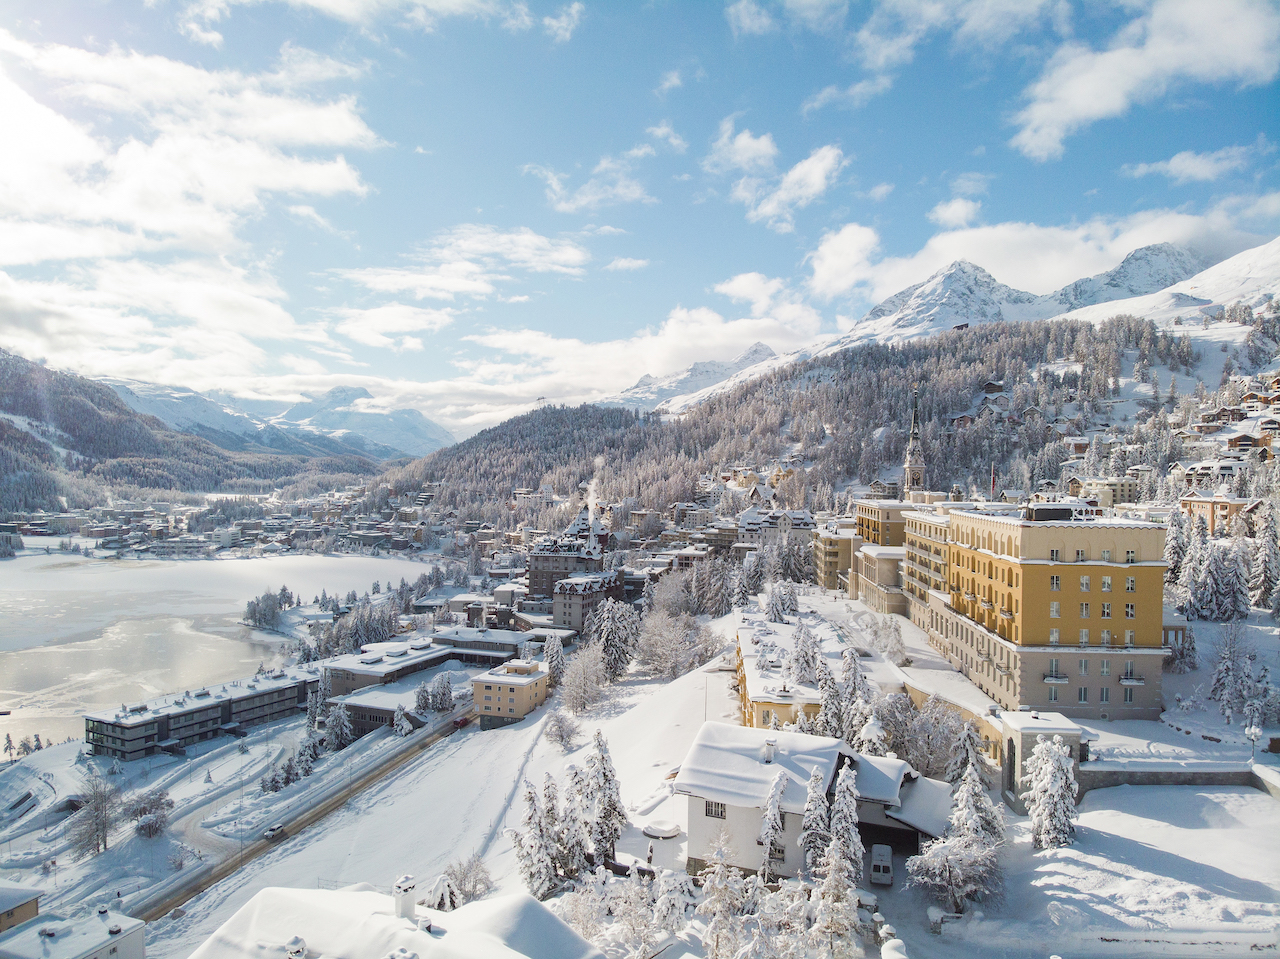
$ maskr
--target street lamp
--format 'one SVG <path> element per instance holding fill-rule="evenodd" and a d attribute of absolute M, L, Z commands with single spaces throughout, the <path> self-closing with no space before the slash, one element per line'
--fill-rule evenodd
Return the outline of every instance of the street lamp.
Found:
<path fill-rule="evenodd" d="M 1251 762 L 1255 760 L 1256 754 L 1256 745 L 1262 735 L 1261 729 L 1256 725 L 1248 725 L 1244 731 L 1244 735 L 1251 743 Z"/>

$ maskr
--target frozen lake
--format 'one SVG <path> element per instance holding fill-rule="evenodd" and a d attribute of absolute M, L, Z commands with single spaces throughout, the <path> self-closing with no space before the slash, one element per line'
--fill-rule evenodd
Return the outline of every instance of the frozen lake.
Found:
<path fill-rule="evenodd" d="M 53 741 L 83 737 L 83 712 L 253 674 L 261 661 L 271 666 L 283 659 L 282 638 L 238 624 L 247 599 L 285 584 L 307 602 L 322 589 L 343 594 L 352 588 L 363 594 L 376 578 L 383 583 L 417 579 L 431 564 L 393 557 L 303 555 L 205 560 L 90 560 L 74 555 L 29 551 L 13 559 L 0 560 L 0 710 L 11 710 L 0 718 L 0 743 L 7 732 L 16 742 L 33 732 Z M 27 538 L 29 547 L 43 542 Z"/>

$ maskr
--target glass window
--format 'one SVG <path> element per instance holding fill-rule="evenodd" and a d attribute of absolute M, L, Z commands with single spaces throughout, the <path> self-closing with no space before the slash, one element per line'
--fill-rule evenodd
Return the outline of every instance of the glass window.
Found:
<path fill-rule="evenodd" d="M 1112 592 L 1112 576 L 1101 576 L 1101 590 L 1104 592 Z"/>
<path fill-rule="evenodd" d="M 1079 704 L 1086 704 L 1088 701 L 1088 691 L 1086 687 L 1078 687 L 1078 698 L 1077 700 Z"/>
<path fill-rule="evenodd" d="M 1086 558 L 1085 550 L 1081 549 L 1077 549 L 1075 552 L 1075 562 L 1084 562 Z"/>
<path fill-rule="evenodd" d="M 1051 591 L 1060 591 L 1061 587 L 1059 575 L 1050 575 L 1050 587 Z"/>
<path fill-rule="evenodd" d="M 1049 661 L 1049 675 L 1054 676 L 1059 675 L 1059 658 L 1051 658 Z"/>
<path fill-rule="evenodd" d="M 1108 704 L 1110 699 L 1110 688 L 1103 686 L 1100 690 L 1099 700 L 1101 704 Z"/>
<path fill-rule="evenodd" d="M 1090 618 L 1090 604 L 1086 602 L 1080 604 L 1080 618 Z"/>
<path fill-rule="evenodd" d="M 1133 697 L 1133 687 L 1126 687 L 1123 691 L 1123 702 L 1126 704 L 1132 704 L 1134 700 Z"/>
<path fill-rule="evenodd" d="M 1111 603 L 1102 603 L 1100 606 L 1101 618 L 1106 619 L 1111 619 Z"/>
<path fill-rule="evenodd" d="M 1080 576 L 1080 592 L 1089 592 L 1091 588 L 1090 576 Z"/>
<path fill-rule="evenodd" d="M 1125 603 L 1125 619 L 1136 619 L 1135 604 L 1131 603 Z"/>
<path fill-rule="evenodd" d="M 1059 602 L 1050 602 L 1050 612 L 1049 614 L 1051 618 L 1060 618 L 1061 614 Z"/>
<path fill-rule="evenodd" d="M 1128 592 L 1136 592 L 1136 577 L 1126 577 L 1126 583 L 1125 590 Z"/>
<path fill-rule="evenodd" d="M 1125 630 L 1125 641 L 1126 645 L 1133 645 L 1135 640 L 1135 630 Z"/>
<path fill-rule="evenodd" d="M 1108 549 L 1101 551 L 1101 561 L 1108 563 L 1112 561 L 1112 551 Z"/>
<path fill-rule="evenodd" d="M 1126 563 L 1132 563 L 1136 562 L 1136 550 L 1126 550 Z"/>
<path fill-rule="evenodd" d="M 1110 645 L 1112 636 L 1111 631 L 1105 629 L 1100 632 L 1100 641 L 1102 645 Z"/>
<path fill-rule="evenodd" d="M 1049 631 L 1049 643 L 1052 645 L 1057 645 L 1060 640 L 1060 630 L 1057 628 L 1051 628 Z"/>
<path fill-rule="evenodd" d="M 1049 691 L 1049 702 L 1058 702 L 1058 691 L 1056 686 L 1050 686 Z"/>
<path fill-rule="evenodd" d="M 1132 678 L 1134 675 L 1134 661 L 1128 659 L 1125 663 L 1125 669 L 1124 674 L 1125 678 Z"/>
<path fill-rule="evenodd" d="M 1056 549 L 1050 549 L 1050 558 L 1051 562 L 1060 562 L 1060 550 Z"/>
<path fill-rule="evenodd" d="M 1079 641 L 1081 645 L 1087 645 L 1089 641 L 1089 629 L 1081 629 L 1079 632 Z"/>
<path fill-rule="evenodd" d="M 705 804 L 705 816 L 709 818 L 726 819 L 725 803 L 723 803 L 707 800 Z"/>
<path fill-rule="evenodd" d="M 1079 675 L 1084 676 L 1088 675 L 1088 659 L 1080 659 L 1078 662 Z"/>
<path fill-rule="evenodd" d="M 1100 675 L 1105 676 L 1110 676 L 1110 664 L 1108 659 L 1102 659 L 1100 662 Z"/>

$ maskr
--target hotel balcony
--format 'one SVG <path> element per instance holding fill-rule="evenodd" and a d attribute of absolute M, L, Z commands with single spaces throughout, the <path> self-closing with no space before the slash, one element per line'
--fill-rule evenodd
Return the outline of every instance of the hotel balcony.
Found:
<path fill-rule="evenodd" d="M 1062 674 L 1044 674 L 1043 681 L 1048 684 L 1067 684 L 1069 681 L 1069 677 Z"/>
<path fill-rule="evenodd" d="M 1145 679 L 1141 677 L 1130 675 L 1126 675 L 1121 677 L 1119 681 L 1122 686 L 1140 686 L 1145 685 Z"/>

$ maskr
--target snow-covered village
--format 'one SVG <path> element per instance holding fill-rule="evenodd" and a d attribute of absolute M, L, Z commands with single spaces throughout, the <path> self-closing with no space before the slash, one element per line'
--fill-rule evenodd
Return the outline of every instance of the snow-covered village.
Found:
<path fill-rule="evenodd" d="M 1264 0 L 1085 2 L 741 0 L 689 5 L 507 0 L 19 0 L 0 16 L 0 112 L 14 133 L 0 155 L 0 509 L 0 959 L 1058 959 L 1267 956 L 1280 952 L 1280 112 L 1280 8 Z"/>

